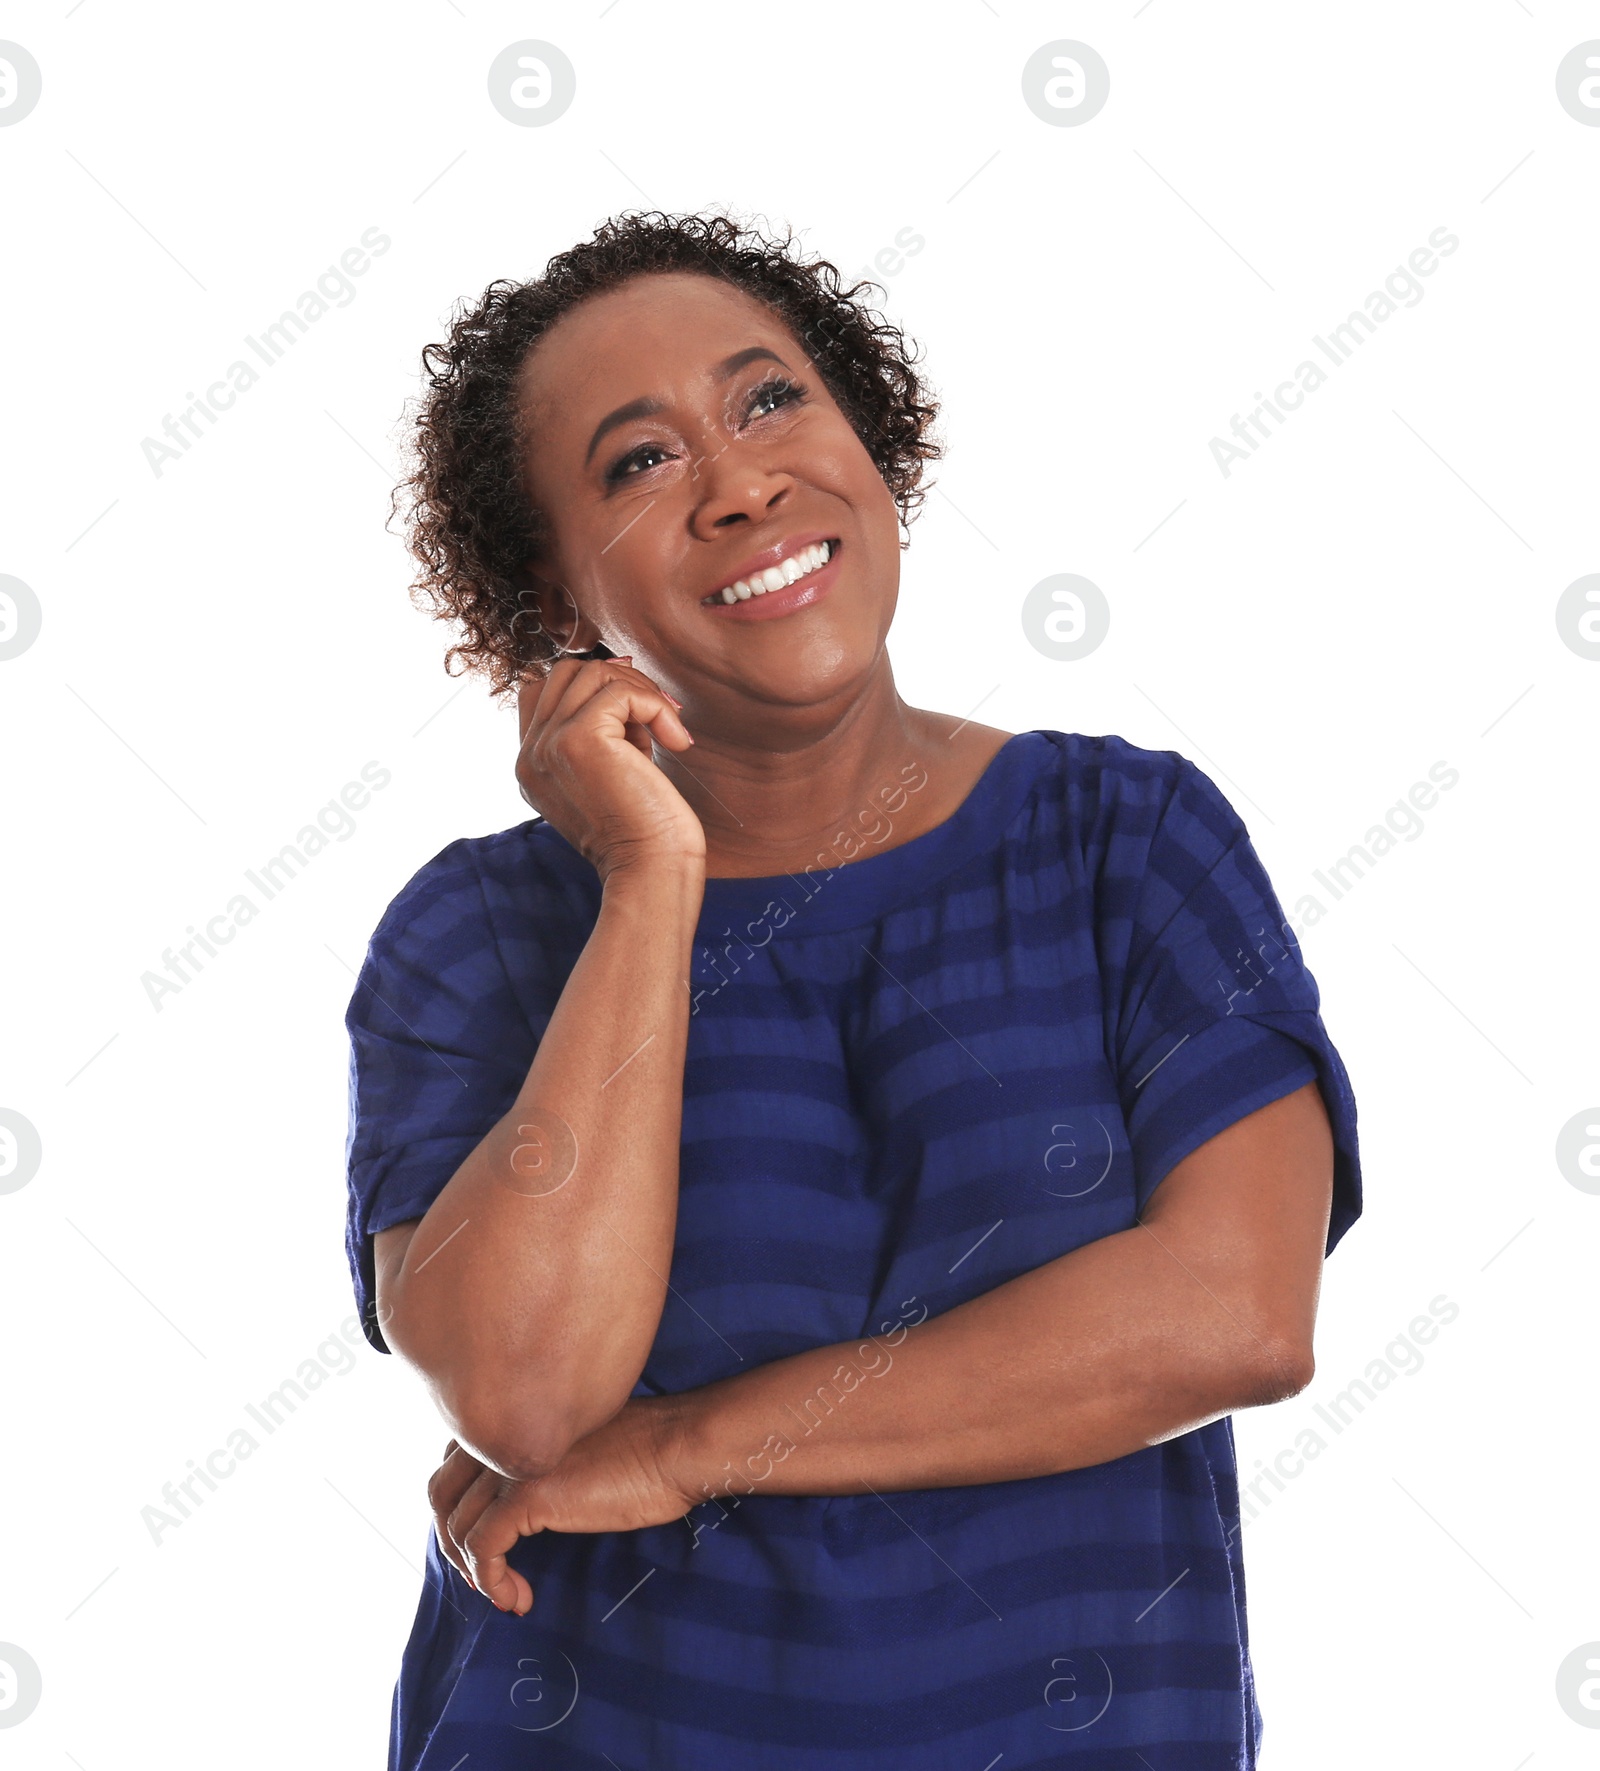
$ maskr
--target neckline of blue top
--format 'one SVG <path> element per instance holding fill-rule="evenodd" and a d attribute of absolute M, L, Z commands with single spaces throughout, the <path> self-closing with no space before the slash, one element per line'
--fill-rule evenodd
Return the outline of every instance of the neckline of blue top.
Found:
<path fill-rule="evenodd" d="M 991 851 L 1022 807 L 1048 759 L 1056 753 L 1057 735 L 1040 728 L 1014 734 L 1001 745 L 956 810 L 938 825 L 890 848 L 848 859 L 847 835 L 862 845 L 891 840 L 897 805 L 901 810 L 914 793 L 914 775 L 892 770 L 854 823 L 843 826 L 832 852 L 842 858 L 830 864 L 826 846 L 810 870 L 766 876 L 706 878 L 700 922 L 701 931 L 747 934 L 753 921 L 762 945 L 768 935 L 781 939 L 837 932 L 867 923 L 976 855 Z M 546 831 L 592 875 L 592 868 L 549 822 L 537 819 L 529 828 Z"/>

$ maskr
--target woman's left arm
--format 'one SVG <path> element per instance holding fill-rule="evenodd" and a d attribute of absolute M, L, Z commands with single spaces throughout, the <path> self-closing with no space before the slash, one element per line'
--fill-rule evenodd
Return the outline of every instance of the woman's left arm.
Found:
<path fill-rule="evenodd" d="M 1116 1459 L 1241 1408 L 1278 1401 L 1306 1387 L 1313 1373 L 1313 1330 L 1332 1195 L 1333 1139 L 1317 1084 L 1311 1083 L 1228 1127 L 1177 1165 L 1155 1191 L 1139 1223 L 1059 1257 L 915 1327 L 891 1350 L 885 1336 L 808 1351 L 678 1396 L 678 1418 L 666 1422 L 666 1474 L 697 1500 L 741 1477 L 734 1491 L 821 1495 L 982 1483 L 1046 1475 Z"/>
<path fill-rule="evenodd" d="M 634 1400 L 539 1482 L 514 1484 L 447 1458 L 431 1489 L 447 1552 L 495 1602 L 523 1611 L 526 1582 L 505 1570 L 504 1551 L 528 1531 L 629 1529 L 682 1517 L 700 1501 L 763 1494 L 832 1495 L 986 1483 L 1052 1474 L 1117 1459 L 1245 1407 L 1278 1401 L 1303 1389 L 1313 1376 L 1313 1331 L 1332 1198 L 1333 1136 L 1317 1084 L 1310 1083 L 1232 1124 L 1177 1164 L 1152 1194 L 1139 1223 L 1051 1261 L 918 1325 L 801 1353 L 675 1396 Z"/>

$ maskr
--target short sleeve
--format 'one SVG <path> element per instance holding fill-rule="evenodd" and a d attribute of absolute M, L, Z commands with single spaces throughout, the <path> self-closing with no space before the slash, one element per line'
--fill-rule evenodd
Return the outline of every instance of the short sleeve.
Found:
<path fill-rule="evenodd" d="M 1320 992 L 1241 819 L 1209 777 L 1186 760 L 1163 752 L 1177 763 L 1168 795 L 1159 785 L 1122 849 L 1128 924 L 1114 950 L 1122 962 L 1109 1005 L 1116 1074 L 1134 1156 L 1137 1198 L 1141 1207 L 1176 1164 L 1227 1126 L 1314 1080 L 1319 1085 L 1334 1140 L 1334 1190 L 1326 1250 L 1329 1254 L 1363 1209 L 1355 1103 L 1349 1076 L 1321 1018 Z"/>
<path fill-rule="evenodd" d="M 536 1041 L 507 977 L 478 873 L 464 838 L 431 860 L 390 904 L 372 937 L 344 1020 L 350 1040 L 346 1247 L 362 1328 L 376 1350 L 388 1352 L 377 1321 L 372 1237 L 377 1231 L 423 1216 L 463 1161 L 514 1104 L 536 1050 Z"/>

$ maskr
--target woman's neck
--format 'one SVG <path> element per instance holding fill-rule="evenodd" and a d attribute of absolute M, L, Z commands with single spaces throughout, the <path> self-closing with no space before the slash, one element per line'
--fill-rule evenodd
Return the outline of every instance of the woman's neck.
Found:
<path fill-rule="evenodd" d="M 878 853 L 944 823 L 964 802 L 998 750 L 1014 734 L 950 715 L 908 707 L 896 694 L 889 705 L 855 710 L 821 737 L 779 749 L 719 742 L 714 734 L 695 733 L 699 743 L 684 758 L 658 749 L 657 756 L 701 818 L 706 834 L 706 874 L 712 878 L 766 877 L 802 870 L 846 834 L 867 840 Z"/>

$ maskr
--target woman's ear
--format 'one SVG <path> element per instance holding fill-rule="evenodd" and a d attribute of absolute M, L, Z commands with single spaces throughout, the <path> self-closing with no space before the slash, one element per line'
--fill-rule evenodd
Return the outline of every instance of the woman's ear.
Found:
<path fill-rule="evenodd" d="M 593 622 L 581 614 L 566 587 L 552 578 L 542 576 L 539 561 L 528 561 L 524 567 L 526 586 L 519 598 L 523 606 L 511 623 L 519 639 L 530 628 L 545 635 L 552 649 L 563 655 L 586 655 L 602 644 L 601 637 Z"/>

